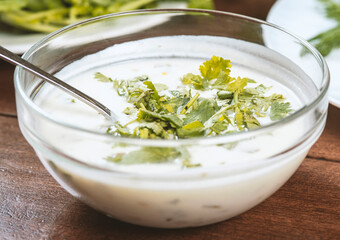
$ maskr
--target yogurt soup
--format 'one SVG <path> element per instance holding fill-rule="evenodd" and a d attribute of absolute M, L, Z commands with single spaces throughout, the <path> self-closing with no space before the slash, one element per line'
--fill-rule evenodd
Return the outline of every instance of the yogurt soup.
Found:
<path fill-rule="evenodd" d="M 307 141 L 293 151 L 287 151 L 303 138 L 307 119 L 302 117 L 266 132 L 251 135 L 252 131 L 261 131 L 262 128 L 251 130 L 246 138 L 240 133 L 230 132 L 231 138 L 224 142 L 223 135 L 174 140 L 154 139 L 138 139 L 109 135 L 102 137 L 112 125 L 102 116 L 84 104 L 50 85 L 44 84 L 33 100 L 54 120 L 67 124 L 70 128 L 60 127 L 42 121 L 39 126 L 43 140 L 77 161 L 77 166 L 59 156 L 39 156 L 46 159 L 46 167 L 56 173 L 54 177 L 70 192 L 91 206 L 123 221 L 146 226 L 172 228 L 206 225 L 230 218 L 256 205 L 276 191 L 295 170 L 305 157 L 312 143 Z M 283 95 L 293 112 L 308 104 L 308 95 L 317 95 L 316 88 L 307 88 L 305 82 L 307 78 L 299 68 L 284 57 L 261 46 L 227 38 L 204 36 L 178 36 L 174 37 L 158 37 L 115 45 L 72 63 L 55 75 L 101 102 L 117 114 L 122 126 L 136 118 L 122 112 L 134 104 L 126 102 L 126 98 L 118 95 L 111 81 L 103 82 L 94 77 L 98 72 L 114 80 L 127 80 L 146 75 L 155 84 L 162 84 L 173 90 L 183 88 L 182 77 L 188 73 L 200 74 L 199 66 L 214 55 L 229 59 L 232 65 L 230 75 L 235 78 L 239 76 L 255 80 L 248 83 L 247 87 L 254 87 L 262 84 L 268 88 L 265 97 L 275 93 Z M 161 156 L 167 151 L 174 151 L 177 155 L 168 161 L 127 164 L 109 160 L 120 155 L 139 151 L 147 147 L 161 152 L 154 154 L 144 150 L 143 158 Z M 257 118 L 262 127 L 270 128 L 273 121 L 267 116 Z M 199 92 L 201 97 L 208 97 L 210 93 L 193 89 L 191 95 Z M 87 164 L 103 170 L 99 173 L 88 169 Z M 86 129 L 92 136 L 80 133 L 78 129 Z M 237 128 L 234 118 L 228 130 Z M 129 127 L 137 127 L 136 123 L 132 123 Z M 135 159 L 142 155 L 135 154 Z M 162 93 L 169 94 L 165 89 Z"/>

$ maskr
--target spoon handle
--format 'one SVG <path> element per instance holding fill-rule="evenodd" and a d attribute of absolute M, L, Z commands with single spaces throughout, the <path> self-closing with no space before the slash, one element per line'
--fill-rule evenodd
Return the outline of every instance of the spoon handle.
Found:
<path fill-rule="evenodd" d="M 105 117 L 114 122 L 116 122 L 117 118 L 115 114 L 109 109 L 105 106 L 96 100 L 66 83 L 57 78 L 36 66 L 27 61 L 20 57 L 16 54 L 0 46 L 0 57 L 6 61 L 14 65 L 18 65 L 35 75 L 44 80 L 58 87 L 64 91 L 93 108 L 104 115 Z"/>

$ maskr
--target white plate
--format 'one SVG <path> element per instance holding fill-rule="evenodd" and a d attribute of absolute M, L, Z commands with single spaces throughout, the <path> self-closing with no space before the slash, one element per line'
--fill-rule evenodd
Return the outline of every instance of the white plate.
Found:
<path fill-rule="evenodd" d="M 278 0 L 273 6 L 268 14 L 267 21 L 280 26 L 300 36 L 305 39 L 308 39 L 324 31 L 336 26 L 336 21 L 325 17 L 323 4 L 316 0 Z M 331 52 L 331 54 L 326 57 L 326 61 L 329 67 L 331 75 L 331 80 L 329 92 L 329 99 L 332 104 L 340 108 L 340 49 L 336 49 Z"/>
<path fill-rule="evenodd" d="M 45 36 L 47 34 L 37 33 L 24 33 L 7 31 L 8 27 L 4 28 L 0 25 L 0 45 L 15 53 L 19 54 L 23 54 L 25 52 L 35 43 Z M 165 2 L 159 4 L 158 8 L 185 8 L 187 7 L 187 3 L 183 2 Z M 142 23 L 138 25 L 143 25 L 143 23 Z"/>

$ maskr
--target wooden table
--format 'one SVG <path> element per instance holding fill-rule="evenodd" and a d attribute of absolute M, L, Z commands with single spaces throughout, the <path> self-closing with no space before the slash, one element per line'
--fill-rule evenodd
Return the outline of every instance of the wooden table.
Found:
<path fill-rule="evenodd" d="M 170 239 L 196 239 L 311 239 L 340 239 L 340 109 L 330 105 L 326 129 L 320 138 L 310 151 L 307 157 L 301 166 L 291 179 L 278 191 L 271 197 L 258 206 L 245 213 L 230 220 L 204 227 L 175 230 L 170 230 L 146 228 L 127 224 L 107 217 L 88 207 L 70 195 L 58 185 L 41 164 L 33 151 L 21 134 L 17 123 L 13 84 L 13 66 L 1 61 L 0 66 L 0 202 L 0 239 Z M 217 9 L 245 14 L 251 16 L 264 19 L 274 0 L 221 0 L 216 2 Z"/>

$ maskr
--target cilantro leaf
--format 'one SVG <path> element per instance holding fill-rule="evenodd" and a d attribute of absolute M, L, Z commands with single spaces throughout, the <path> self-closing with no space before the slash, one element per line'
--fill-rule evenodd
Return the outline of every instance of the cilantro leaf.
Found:
<path fill-rule="evenodd" d="M 230 62 L 230 60 L 226 60 L 221 57 L 213 56 L 211 59 L 203 63 L 199 68 L 200 71 L 203 78 L 205 78 L 209 80 L 215 79 L 219 76 L 221 71 L 225 72 L 226 75 L 229 75 L 230 71 L 230 67 L 232 66 Z"/>
<path fill-rule="evenodd" d="M 195 75 L 191 73 L 188 73 L 182 77 L 182 83 L 184 84 L 193 86 L 196 90 L 201 90 L 207 88 L 207 81 L 204 79 L 199 75 Z"/>
<path fill-rule="evenodd" d="M 201 98 L 198 107 L 195 109 L 194 109 L 188 113 L 184 119 L 184 123 L 185 125 L 191 122 L 198 121 L 202 123 L 203 124 L 211 117 L 215 114 L 215 112 L 219 110 L 219 108 L 215 100 L 203 98 Z"/>
<path fill-rule="evenodd" d="M 216 134 L 220 134 L 228 129 L 229 125 L 229 122 L 225 120 L 221 120 L 223 121 L 217 121 L 211 128 Z"/>
<path fill-rule="evenodd" d="M 259 85 L 254 88 L 246 88 L 245 87 L 244 92 L 248 94 L 255 95 L 265 94 L 268 90 L 269 88 L 267 87 L 262 84 Z M 249 81 L 248 82 L 249 84 Z"/>
<path fill-rule="evenodd" d="M 96 72 L 94 76 L 94 78 L 98 80 L 98 81 L 105 82 L 112 82 L 114 81 L 110 78 L 99 72 Z"/>
<path fill-rule="evenodd" d="M 220 71 L 219 75 L 218 76 L 216 81 L 212 84 L 212 88 L 220 89 L 221 90 L 226 89 L 226 88 L 228 84 L 232 79 L 229 75 L 224 72 L 226 71 Z"/>
<path fill-rule="evenodd" d="M 157 90 L 156 89 L 154 85 L 151 81 L 146 81 L 142 83 L 147 86 L 151 91 L 152 89 L 152 95 L 153 99 L 154 99 L 158 100 L 160 97 Z"/>
<path fill-rule="evenodd" d="M 247 78 L 243 78 L 237 77 L 238 78 L 233 78 L 233 79 L 228 85 L 226 89 L 227 90 L 231 92 L 235 92 L 239 93 L 243 92 L 244 88 L 247 84 L 248 83 L 248 79 Z"/>
<path fill-rule="evenodd" d="M 286 116 L 286 115 L 292 111 L 289 102 L 284 103 L 280 103 L 276 101 L 271 104 L 270 117 L 271 120 L 275 121 L 280 120 Z"/>
<path fill-rule="evenodd" d="M 177 129 L 177 133 L 180 138 L 185 138 L 199 136 L 203 135 L 205 128 L 204 130 L 204 125 L 200 122 L 196 120 L 196 121 L 189 123 L 185 125 L 181 128 Z"/>
<path fill-rule="evenodd" d="M 113 85 L 119 95 L 125 97 L 128 103 L 134 103 L 122 112 L 130 116 L 133 120 L 123 126 L 119 124 L 115 124 L 115 130 L 109 129 L 107 133 L 122 136 L 138 137 L 145 139 L 172 139 L 216 135 L 248 130 L 261 127 L 257 117 L 269 117 L 273 120 L 278 120 L 284 117 L 291 111 L 289 103 L 285 103 L 282 94 L 275 93 L 269 96 L 265 96 L 269 88 L 261 84 L 247 88 L 247 84 L 256 84 L 255 80 L 247 78 L 229 76 L 231 66 L 230 61 L 219 57 L 213 56 L 211 60 L 204 62 L 200 67 L 201 75 L 187 74 L 180 80 L 191 88 L 185 87 L 170 91 L 165 84 L 154 84 L 147 76 L 126 80 L 114 80 Z M 109 83 L 112 79 L 98 73 L 96 79 Z M 201 91 L 211 90 L 207 97 L 200 97 Z M 132 124 L 137 125 L 134 129 L 128 129 Z M 197 90 L 192 97 L 192 88 Z M 162 96 L 159 91 L 166 91 Z"/>
<path fill-rule="evenodd" d="M 280 120 L 292 111 L 289 102 L 285 102 L 282 94 L 275 93 L 269 96 L 265 96 L 269 88 L 261 84 L 247 88 L 247 84 L 257 84 L 253 79 L 229 76 L 231 64 L 228 60 L 214 56 L 211 60 L 205 62 L 200 67 L 201 75 L 187 74 L 181 79 L 183 83 L 190 86 L 183 87 L 175 90 L 169 90 L 165 84 L 155 84 L 147 77 L 124 80 L 114 80 L 98 73 L 95 78 L 104 82 L 112 82 L 119 95 L 125 97 L 131 105 L 122 112 L 130 116 L 133 120 L 123 126 L 117 122 L 114 126 L 116 128 L 109 128 L 106 133 L 121 136 L 138 137 L 142 139 L 171 139 L 218 135 L 250 130 L 262 126 L 256 117 L 270 117 L 272 121 Z M 138 150 L 107 157 L 106 160 L 120 164 L 143 164 L 148 163 L 153 164 L 170 162 L 181 158 L 183 168 L 197 167 L 201 165 L 190 162 L 190 155 L 187 150 L 183 149 L 148 147 L 143 147 Z M 207 97 L 199 97 L 203 90 L 211 90 Z M 138 124 L 132 129 L 127 128 L 133 124 Z"/>
<path fill-rule="evenodd" d="M 164 132 L 165 131 L 161 124 L 157 122 L 146 122 L 148 123 L 144 123 L 139 126 L 141 128 L 147 128 L 153 131 L 157 136 L 161 136 Z"/>
<path fill-rule="evenodd" d="M 162 115 L 162 119 L 169 122 L 175 127 L 181 127 L 183 125 L 183 121 L 176 115 L 172 114 L 165 114 L 167 115 Z"/>
<path fill-rule="evenodd" d="M 115 124 L 116 131 L 114 132 L 116 132 L 123 136 L 130 136 L 131 134 L 128 128 L 125 127 L 118 123 Z M 111 134 L 110 127 L 107 132 L 110 134 Z"/>
<path fill-rule="evenodd" d="M 156 119 L 167 121 L 174 125 L 174 126 L 179 127 L 183 125 L 183 121 L 177 116 L 173 114 L 159 114 L 148 110 L 142 109 L 140 109 L 137 116 L 138 116 L 138 120 L 153 121 Z"/>
<path fill-rule="evenodd" d="M 125 109 L 124 109 L 123 113 L 125 113 L 127 115 L 132 115 L 137 113 L 137 109 L 136 108 L 128 107 Z"/>
<path fill-rule="evenodd" d="M 244 120 L 245 124 L 248 129 L 252 129 L 255 128 L 260 127 L 260 123 L 259 122 L 252 114 L 247 112 L 248 111 L 244 111 Z"/>
<path fill-rule="evenodd" d="M 126 154 L 125 154 L 118 159 L 114 161 L 120 164 L 128 164 L 126 165 L 135 164 L 156 163 L 163 163 L 172 161 L 181 156 L 181 152 L 180 152 L 173 148 L 168 148 L 148 147 L 144 147 L 139 150 L 132 151 Z"/>

